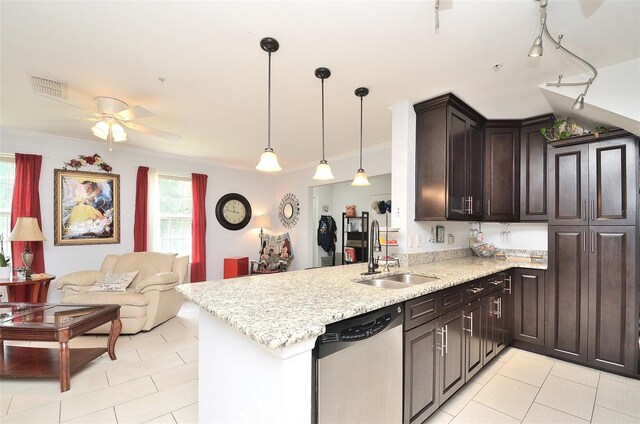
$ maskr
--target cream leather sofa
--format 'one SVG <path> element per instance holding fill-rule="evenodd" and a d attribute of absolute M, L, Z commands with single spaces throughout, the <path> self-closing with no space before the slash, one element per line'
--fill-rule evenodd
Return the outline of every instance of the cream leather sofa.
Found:
<path fill-rule="evenodd" d="M 120 316 L 122 323 L 122 334 L 131 334 L 149 330 L 175 316 L 181 307 L 184 297 L 175 291 L 175 286 L 184 282 L 187 272 L 189 258 L 186 256 L 178 257 L 174 254 L 151 252 L 136 252 L 120 255 L 107 255 L 102 264 L 100 271 L 80 271 L 65 275 L 57 280 L 55 287 L 64 291 L 62 304 L 114 304 L 121 305 Z M 87 290 L 92 286 L 106 273 L 114 273 L 118 274 L 133 271 L 139 272 L 125 292 L 96 292 Z M 94 329 L 91 333 L 109 333 L 110 323 Z"/>

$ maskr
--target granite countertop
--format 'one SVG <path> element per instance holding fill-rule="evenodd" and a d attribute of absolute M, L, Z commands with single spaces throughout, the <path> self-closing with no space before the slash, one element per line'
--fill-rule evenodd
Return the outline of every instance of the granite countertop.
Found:
<path fill-rule="evenodd" d="M 273 350 L 281 349 L 316 337 L 324 333 L 326 325 L 390 305 L 398 303 L 488 275 L 515 267 L 538 269 L 547 269 L 547 263 L 512 262 L 501 260 L 467 257 L 457 259 L 399 268 L 392 267 L 390 272 L 367 277 L 360 274 L 366 271 L 366 263 L 243 277 L 231 279 L 179 285 L 176 290 L 190 300 L 263 346 Z M 357 283 L 357 281 L 399 273 L 410 273 L 427 276 L 438 277 L 436 281 L 401 289 L 385 289 Z"/>

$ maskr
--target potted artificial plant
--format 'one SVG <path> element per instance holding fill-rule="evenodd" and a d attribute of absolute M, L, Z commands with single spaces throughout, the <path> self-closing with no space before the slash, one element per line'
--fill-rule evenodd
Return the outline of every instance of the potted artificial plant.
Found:
<path fill-rule="evenodd" d="M 3 247 L 4 236 L 0 233 L 0 278 L 7 278 L 11 276 L 10 258 L 5 257 L 4 252 L 4 245 Z"/>

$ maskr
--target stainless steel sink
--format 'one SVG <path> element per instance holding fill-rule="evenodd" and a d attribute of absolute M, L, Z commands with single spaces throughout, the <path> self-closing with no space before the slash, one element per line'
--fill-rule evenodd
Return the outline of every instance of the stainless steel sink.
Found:
<path fill-rule="evenodd" d="M 381 288 L 394 289 L 399 289 L 406 288 L 425 283 L 437 280 L 437 277 L 428 277 L 410 274 L 397 274 L 383 277 L 360 281 L 357 282 L 359 283 Z"/>
<path fill-rule="evenodd" d="M 395 274 L 397 275 L 392 275 L 384 277 L 385 280 L 398 282 L 411 285 L 422 284 L 434 281 L 439 279 L 436 277 L 429 277 L 411 274 Z"/>

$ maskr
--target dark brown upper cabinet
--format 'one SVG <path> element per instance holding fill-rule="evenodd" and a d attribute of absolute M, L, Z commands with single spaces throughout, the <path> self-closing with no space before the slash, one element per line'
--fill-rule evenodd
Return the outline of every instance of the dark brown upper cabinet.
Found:
<path fill-rule="evenodd" d="M 553 123 L 554 119 L 553 115 L 543 115 L 523 120 L 520 132 L 520 221 L 548 221 L 547 184 L 547 139 L 541 134 L 541 129 L 550 127 Z"/>
<path fill-rule="evenodd" d="M 452 93 L 413 105 L 416 115 L 416 211 L 415 220 L 469 220 L 478 221 L 482 220 L 483 194 L 482 178 L 483 166 L 482 156 L 483 152 L 482 143 L 485 118 L 472 109 Z"/>
<path fill-rule="evenodd" d="M 548 152 L 550 160 L 549 167 L 549 225 L 636 225 L 637 183 L 637 174 L 638 158 L 634 140 L 630 135 L 596 142 L 592 136 L 590 143 L 560 147 L 550 147 Z"/>
<path fill-rule="evenodd" d="M 489 221 L 510 222 L 519 221 L 520 213 L 520 121 L 488 121 L 485 127 L 484 152 L 484 208 L 483 221 Z"/>

